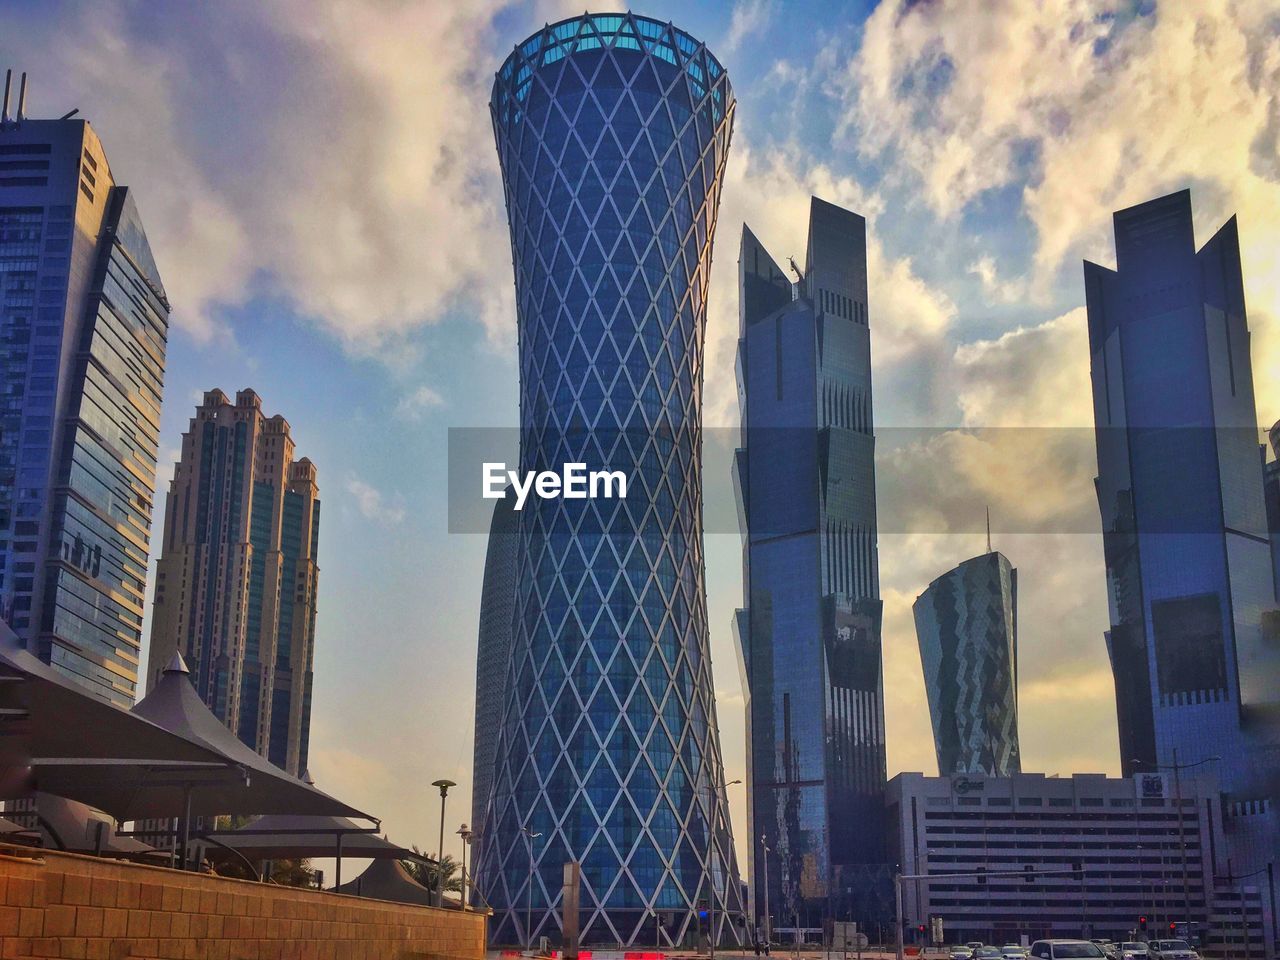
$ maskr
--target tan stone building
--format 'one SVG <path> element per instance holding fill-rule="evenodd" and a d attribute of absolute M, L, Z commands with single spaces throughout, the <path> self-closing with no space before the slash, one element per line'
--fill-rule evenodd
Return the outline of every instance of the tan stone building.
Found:
<path fill-rule="evenodd" d="M 178 649 L 189 664 L 197 690 L 214 713 L 243 741 L 284 769 L 299 775 L 307 766 L 318 570 L 316 563 L 320 506 L 315 467 L 306 457 L 296 461 L 289 425 L 281 415 L 265 416 L 259 396 L 248 388 L 237 393 L 233 404 L 221 390 L 208 391 L 183 437 L 181 457 L 167 496 L 155 594 L 148 672 L 153 683 Z"/>

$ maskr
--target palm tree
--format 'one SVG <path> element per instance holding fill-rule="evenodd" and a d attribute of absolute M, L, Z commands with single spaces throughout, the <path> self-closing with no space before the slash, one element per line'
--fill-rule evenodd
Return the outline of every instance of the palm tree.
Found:
<path fill-rule="evenodd" d="M 439 873 L 435 862 L 423 863 L 415 861 L 401 861 L 407 872 L 419 883 L 430 890 L 434 891 Z M 457 861 L 450 855 L 445 854 L 440 863 L 444 878 L 444 891 L 449 892 L 462 892 L 462 882 Z M 414 844 L 411 848 L 415 854 L 422 855 L 418 847 Z"/>

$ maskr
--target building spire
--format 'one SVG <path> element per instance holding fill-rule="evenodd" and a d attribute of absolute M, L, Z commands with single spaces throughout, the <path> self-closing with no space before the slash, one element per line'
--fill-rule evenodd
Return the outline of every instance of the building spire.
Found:
<path fill-rule="evenodd" d="M 986 508 L 986 529 L 987 551 L 989 555 L 992 551 L 990 514 L 989 504 Z"/>

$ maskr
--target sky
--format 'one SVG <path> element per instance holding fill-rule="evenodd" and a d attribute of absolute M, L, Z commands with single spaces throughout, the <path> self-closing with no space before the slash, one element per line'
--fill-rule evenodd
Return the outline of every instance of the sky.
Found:
<path fill-rule="evenodd" d="M 1096 503 L 1081 259 L 1112 265 L 1111 212 L 1186 187 L 1192 188 L 1198 244 L 1238 214 L 1260 427 L 1280 417 L 1280 9 L 1263 2 L 1049 0 L 966 3 L 657 0 L 636 9 L 703 38 L 729 71 L 739 102 L 716 239 L 707 333 L 705 417 L 708 428 L 735 428 L 736 251 L 744 221 L 779 259 L 802 255 L 811 193 L 866 215 L 876 424 L 889 773 L 936 770 L 910 604 L 936 575 L 985 549 L 983 509 L 990 506 L 995 544 L 1019 569 L 1019 703 L 1024 771 L 1118 773 L 1114 694 L 1103 638 L 1108 616 Z M 116 181 L 132 187 L 173 306 L 157 488 L 166 490 L 184 431 L 204 390 L 253 388 L 290 423 L 299 453 L 317 463 L 323 508 L 310 772 L 320 787 L 380 816 L 392 840 L 434 851 L 440 808 L 431 780 L 452 778 L 447 833 L 469 817 L 475 648 L 485 537 L 448 532 L 447 431 L 518 423 L 511 257 L 487 103 L 493 73 L 512 46 L 543 25 L 583 9 L 564 0 L 225 0 L 216 4 L 18 1 L 0 5 L 0 66 L 30 72 L 28 115 L 48 118 L 78 107 L 102 138 Z M 720 726 L 728 781 L 745 776 L 743 698 L 728 624 L 741 599 L 740 541 L 723 523 L 707 534 L 707 587 Z M 719 466 L 707 480 L 708 515 L 724 511 L 731 489 Z M 740 848 L 746 819 L 742 786 L 728 791 Z"/>

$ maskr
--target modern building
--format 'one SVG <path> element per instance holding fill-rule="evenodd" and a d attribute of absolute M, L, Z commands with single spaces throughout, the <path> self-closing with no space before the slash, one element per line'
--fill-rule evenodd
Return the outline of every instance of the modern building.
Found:
<path fill-rule="evenodd" d="M 486 835 L 486 806 L 490 798 L 494 767 L 494 759 L 505 700 L 507 674 L 510 665 L 518 549 L 519 513 L 513 509 L 514 497 L 509 494 L 495 501 L 488 540 L 482 589 L 477 652 L 471 827 L 475 849 L 484 843 Z"/>
<path fill-rule="evenodd" d="M 1102 522 L 1112 624 L 1106 639 L 1115 678 L 1123 772 L 1213 768 L 1222 786 L 1228 856 L 1234 874 L 1271 876 L 1280 848 L 1280 648 L 1268 628 L 1275 620 L 1276 600 L 1236 221 L 1233 216 L 1198 252 L 1195 247 L 1190 193 L 1186 190 L 1115 213 L 1116 270 L 1084 264 L 1098 463 L 1096 486 Z M 1268 927 L 1275 928 L 1274 895 L 1266 898 Z"/>
<path fill-rule="evenodd" d="M 169 304 L 130 189 L 115 182 L 98 134 L 84 119 L 34 120 L 25 117 L 25 76 L 13 111 L 8 76 L 0 122 L 0 614 L 33 653 L 109 701 L 128 707 L 136 696 L 168 326 Z"/>
<path fill-rule="evenodd" d="M 492 939 L 503 944 L 558 937 L 564 863 L 581 863 L 579 927 L 584 944 L 691 943 L 713 927 L 720 942 L 737 938 L 743 911 L 727 812 L 708 639 L 702 533 L 701 418 L 703 346 L 712 240 L 735 103 L 726 73 L 702 43 L 669 24 L 630 14 L 584 15 L 545 27 L 517 46 L 495 77 L 491 106 L 511 232 L 519 329 L 521 470 L 560 470 L 565 462 L 624 472 L 630 483 L 625 498 L 530 499 L 521 512 L 512 650 L 487 829 L 478 857 L 478 888 L 494 909 Z"/>
<path fill-rule="evenodd" d="M 1018 732 L 1017 669 L 1017 572 L 1005 556 L 989 549 L 987 553 L 965 561 L 935 580 L 916 600 L 913 609 L 940 774 L 980 774 L 1005 777 L 1021 772 Z"/>
<path fill-rule="evenodd" d="M 940 916 L 947 943 L 978 941 L 998 945 L 1042 938 L 1107 938 L 1119 941 L 1169 936 L 1170 925 L 1201 940 L 1213 955 L 1274 957 L 1273 934 L 1264 924 L 1264 905 L 1270 894 L 1264 877 L 1230 876 L 1222 859 L 1228 814 L 1220 801 L 1221 788 L 1211 771 L 1202 770 L 1176 777 L 1170 773 L 1140 773 L 1122 779 L 1082 773 L 1064 779 L 1029 773 L 1006 778 L 971 775 L 929 778 L 919 773 L 902 773 L 888 783 L 888 806 L 902 875 L 929 879 L 903 880 L 903 916 L 909 942 L 919 942 L 918 927 Z"/>
<path fill-rule="evenodd" d="M 756 929 L 786 943 L 797 935 L 817 937 L 824 917 L 889 924 L 892 899 L 883 822 L 883 793 L 886 775 L 869 318 L 867 293 L 865 220 L 858 215 L 813 197 L 805 267 L 793 284 L 745 225 L 740 254 L 740 331 L 737 364 L 742 430 L 734 477 L 744 541 L 744 606 L 734 617 L 747 709 L 751 878 Z"/>
<path fill-rule="evenodd" d="M 192 683 L 212 712 L 246 744 L 292 774 L 300 775 L 307 770 L 318 577 L 317 559 L 320 507 L 315 466 L 306 457 L 296 461 L 289 425 L 281 415 L 267 417 L 254 390 L 240 390 L 233 401 L 217 389 L 207 392 L 183 436 L 181 455 L 168 491 L 154 601 L 148 672 L 157 681 L 177 651 L 190 666 Z"/>

